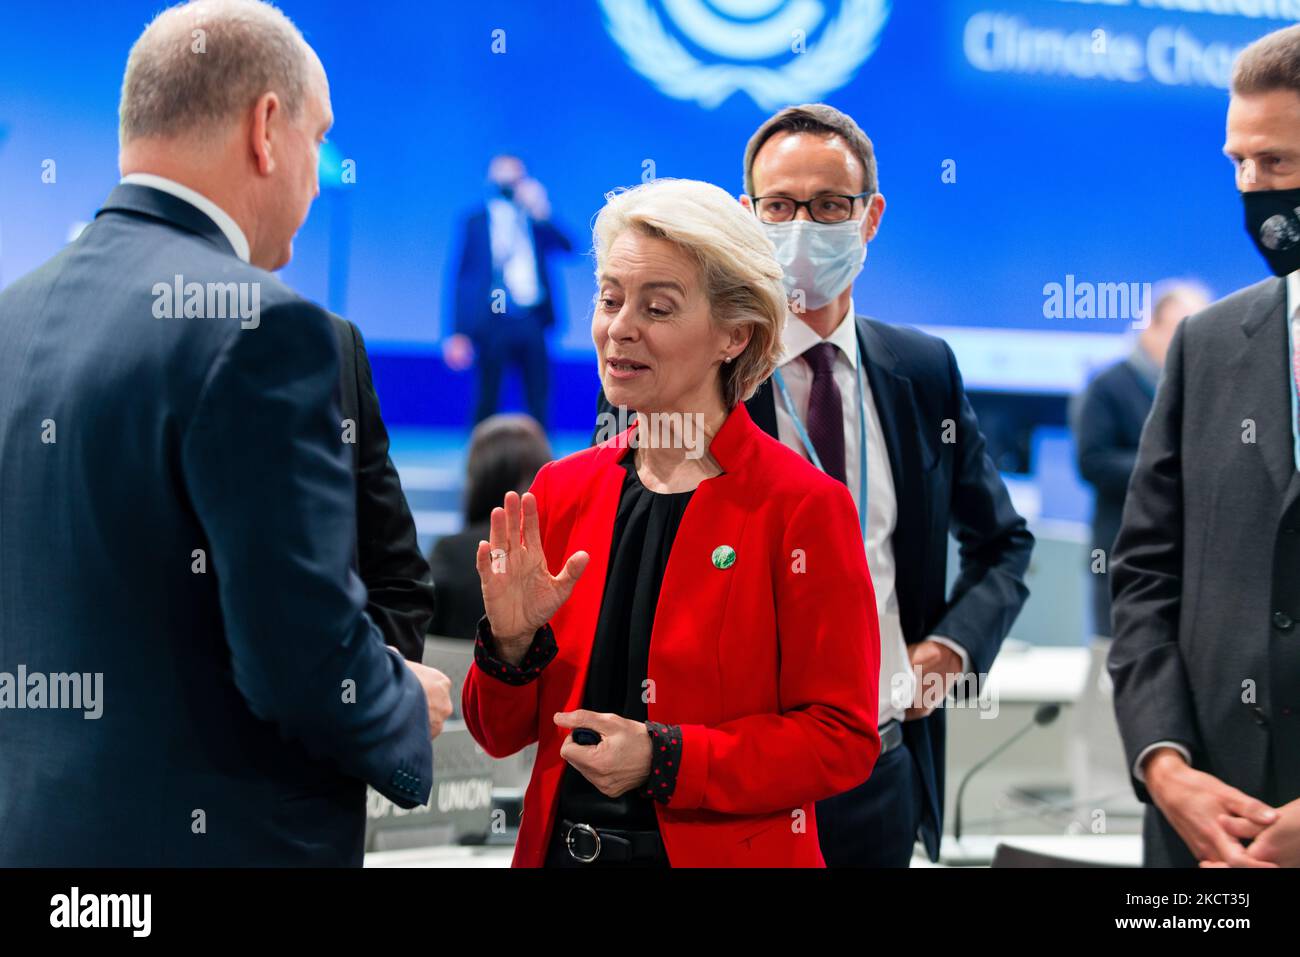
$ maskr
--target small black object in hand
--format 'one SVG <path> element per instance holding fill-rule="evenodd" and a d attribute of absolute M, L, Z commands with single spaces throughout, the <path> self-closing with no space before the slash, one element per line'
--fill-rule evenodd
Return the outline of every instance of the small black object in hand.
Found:
<path fill-rule="evenodd" d="M 588 728 L 582 727 L 573 730 L 572 734 L 572 738 L 575 744 L 586 746 L 596 745 L 600 743 L 601 739 L 600 734 Z"/>

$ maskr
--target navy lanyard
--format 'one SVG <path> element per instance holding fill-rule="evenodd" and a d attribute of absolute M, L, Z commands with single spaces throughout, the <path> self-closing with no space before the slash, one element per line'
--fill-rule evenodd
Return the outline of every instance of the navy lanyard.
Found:
<path fill-rule="evenodd" d="M 866 425 L 865 392 L 863 385 L 863 370 L 864 360 L 859 347 L 856 372 L 857 412 L 859 420 L 859 457 L 860 461 L 858 506 L 861 532 L 864 545 L 867 539 L 868 489 L 867 435 Z M 825 472 L 816 450 L 796 409 L 779 368 L 773 372 L 773 377 L 797 433 L 813 464 L 820 470 Z M 1293 389 L 1293 403 L 1295 398 Z"/>

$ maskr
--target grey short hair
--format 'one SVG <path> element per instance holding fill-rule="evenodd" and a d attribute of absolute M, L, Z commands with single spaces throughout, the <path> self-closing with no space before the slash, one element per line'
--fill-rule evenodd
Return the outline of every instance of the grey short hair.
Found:
<path fill-rule="evenodd" d="M 168 137 L 221 128 L 249 108 L 266 92 L 276 92 L 290 118 L 300 115 L 308 82 L 308 48 L 299 30 L 279 9 L 260 0 L 196 0 L 165 9 L 146 28 L 130 50 L 123 82 L 119 111 L 121 144 L 142 137 Z"/>
<path fill-rule="evenodd" d="M 722 328 L 751 326 L 751 338 L 744 350 L 731 362 L 720 365 L 720 383 L 727 410 L 750 398 L 776 367 L 782 352 L 782 333 L 787 313 L 787 300 L 782 281 L 783 269 L 775 257 L 774 247 L 756 218 L 722 188 L 696 180 L 660 178 L 628 190 L 611 192 L 594 223 L 594 249 L 598 278 L 609 250 L 616 238 L 628 229 L 673 242 L 696 260 L 713 322 Z"/>

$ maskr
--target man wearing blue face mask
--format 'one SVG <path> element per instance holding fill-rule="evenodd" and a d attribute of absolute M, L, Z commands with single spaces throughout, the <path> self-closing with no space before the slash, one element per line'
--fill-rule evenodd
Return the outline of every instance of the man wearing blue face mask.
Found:
<path fill-rule="evenodd" d="M 1269 34 L 1243 50 L 1234 66 L 1224 152 L 1234 162 L 1248 232 L 1275 277 L 1240 290 L 1184 321 L 1173 336 L 1155 402 L 1144 429 L 1111 566 L 1113 642 L 1109 658 L 1117 717 L 1136 794 L 1148 805 L 1144 825 L 1144 856 L 1147 866 L 1300 866 L 1300 357 L 1300 25 Z"/>
<path fill-rule="evenodd" d="M 883 749 L 867 782 L 816 807 L 822 854 L 829 866 L 907 866 L 919 835 L 930 858 L 937 861 L 942 822 L 944 773 L 944 714 L 940 699 L 963 673 L 986 674 L 1027 595 L 1023 579 L 1034 542 L 988 455 L 952 352 L 939 338 L 854 315 L 852 291 L 884 212 L 872 144 L 852 118 L 822 103 L 784 109 L 759 127 L 745 150 L 743 205 L 753 211 L 772 240 L 783 268 L 791 310 L 783 335 L 785 350 L 777 370 L 746 404 L 755 423 L 847 485 L 855 502 L 875 592 L 881 639 L 879 727 Z M 951 595 L 945 595 L 948 531 L 961 542 L 962 567 Z M 601 397 L 598 413 L 618 415 Z M 596 437 L 612 434 L 606 417 Z"/>

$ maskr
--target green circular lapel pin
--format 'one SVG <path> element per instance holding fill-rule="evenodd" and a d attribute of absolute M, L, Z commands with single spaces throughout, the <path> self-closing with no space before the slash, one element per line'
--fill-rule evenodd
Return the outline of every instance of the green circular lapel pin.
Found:
<path fill-rule="evenodd" d="M 712 555 L 712 561 L 715 567 L 719 569 L 727 569 L 735 563 L 736 557 L 735 549 L 727 545 L 720 545 L 713 550 Z"/>

